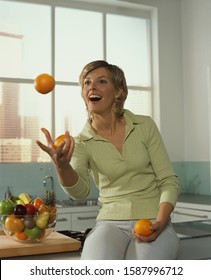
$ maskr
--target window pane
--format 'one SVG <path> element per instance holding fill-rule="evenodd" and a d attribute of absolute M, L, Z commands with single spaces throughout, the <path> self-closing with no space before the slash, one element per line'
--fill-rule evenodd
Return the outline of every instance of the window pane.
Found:
<path fill-rule="evenodd" d="M 121 67 L 125 73 L 128 85 L 150 86 L 149 58 L 148 53 L 149 51 L 147 35 L 147 20 L 138 18 L 124 16 L 114 15 L 107 15 L 107 27 L 106 31 L 107 41 L 107 59 L 108 61 Z"/>
<path fill-rule="evenodd" d="M 1 120 L 0 133 L 0 162 L 30 162 L 49 161 L 49 157 L 40 150 L 35 142 L 38 139 L 45 141 L 43 135 L 40 131 L 41 126 L 51 129 L 51 99 L 50 95 L 42 95 L 35 92 L 32 84 L 28 85 L 11 83 L 0 83 L 0 116 Z"/>
<path fill-rule="evenodd" d="M 51 72 L 51 47 L 50 8 L 42 5 L 20 3 L 0 1 L 0 65 L 4 65 L 4 67 L 0 67 L 0 77 L 34 78 L 40 73 L 45 72 Z"/>
<path fill-rule="evenodd" d="M 151 107 L 151 93 L 147 92 L 149 91 L 130 90 L 129 89 L 128 94 L 124 107 L 132 111 L 133 113 L 138 114 L 147 115 L 152 116 Z"/>
<path fill-rule="evenodd" d="M 57 80 L 78 82 L 78 77 L 83 67 L 89 62 L 93 60 L 102 59 L 103 57 L 103 41 L 102 14 L 100 13 L 80 10 L 72 9 L 56 8 L 56 54 L 55 58 L 56 64 L 56 76 L 55 74 Z"/>
<path fill-rule="evenodd" d="M 69 87 L 65 86 L 57 86 L 56 89 L 55 101 L 56 107 L 55 117 L 56 129 L 56 134 L 57 136 L 64 133 L 67 129 L 69 131 L 72 136 L 76 136 L 82 129 L 84 125 L 87 118 L 87 114 L 85 105 L 83 100 L 81 96 L 81 91 L 80 87 L 76 86 Z"/>

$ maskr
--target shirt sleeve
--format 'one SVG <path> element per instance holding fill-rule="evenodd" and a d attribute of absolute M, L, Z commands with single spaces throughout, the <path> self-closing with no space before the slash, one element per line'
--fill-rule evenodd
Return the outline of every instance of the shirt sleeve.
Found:
<path fill-rule="evenodd" d="M 84 147 L 83 142 L 79 142 L 79 141 L 76 137 L 75 142 L 75 149 L 71 160 L 71 164 L 73 168 L 77 173 L 79 178 L 76 184 L 70 187 L 65 186 L 61 186 L 66 194 L 73 198 L 74 199 L 79 199 L 79 200 L 83 199 L 87 197 L 90 191 L 91 185 L 91 181 L 89 172 L 88 155 L 86 150 Z"/>
<path fill-rule="evenodd" d="M 160 133 L 156 125 L 152 119 L 148 116 L 145 123 L 145 135 L 146 139 L 145 139 L 152 166 L 156 176 L 157 185 L 160 192 L 160 203 L 165 202 L 169 202 L 175 206 L 178 196 L 180 192 L 180 188 L 178 179 L 173 169 L 163 141 Z"/>

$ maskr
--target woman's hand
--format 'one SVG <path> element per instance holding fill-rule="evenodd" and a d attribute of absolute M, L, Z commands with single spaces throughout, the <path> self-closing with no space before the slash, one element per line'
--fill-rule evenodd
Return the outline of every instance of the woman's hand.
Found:
<path fill-rule="evenodd" d="M 71 159 L 74 149 L 75 144 L 74 140 L 72 136 L 70 136 L 69 132 L 66 132 L 65 135 L 65 141 L 61 143 L 59 147 L 56 150 L 54 146 L 54 141 L 53 141 L 51 136 L 48 130 L 44 128 L 43 128 L 41 129 L 45 136 L 47 141 L 47 146 L 37 140 L 36 142 L 39 147 L 50 156 L 57 167 L 60 168 L 64 167 L 68 165 Z"/>
<path fill-rule="evenodd" d="M 155 221 L 152 223 L 151 228 L 152 233 L 148 236 L 139 235 L 139 234 L 133 232 L 133 234 L 136 240 L 140 242 L 151 242 L 155 240 L 164 229 L 170 220 L 170 216 L 174 208 L 174 207 L 171 203 L 167 202 L 162 202 L 159 207 L 159 210 Z"/>
<path fill-rule="evenodd" d="M 135 239 L 139 242 L 151 242 L 155 240 L 162 231 L 164 228 L 164 227 L 160 225 L 162 224 L 161 223 L 156 221 L 151 223 L 153 224 L 150 227 L 150 228 L 152 232 L 150 235 L 146 236 L 144 236 L 134 232 L 134 229 L 133 232 L 132 232 Z"/>

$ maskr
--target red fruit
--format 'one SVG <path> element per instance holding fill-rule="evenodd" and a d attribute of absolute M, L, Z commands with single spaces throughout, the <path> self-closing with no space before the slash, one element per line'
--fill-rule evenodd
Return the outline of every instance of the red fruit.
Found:
<path fill-rule="evenodd" d="M 25 203 L 26 210 L 26 214 L 29 215 L 34 215 L 36 213 L 36 209 L 33 204 L 29 203 L 27 203 L 26 205 Z"/>

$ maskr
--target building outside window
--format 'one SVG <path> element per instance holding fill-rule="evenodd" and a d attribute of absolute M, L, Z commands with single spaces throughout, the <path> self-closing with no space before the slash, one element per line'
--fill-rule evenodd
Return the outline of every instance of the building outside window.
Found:
<path fill-rule="evenodd" d="M 80 132 L 87 118 L 86 108 L 81 97 L 81 92 L 78 82 L 78 77 L 84 65 L 93 60 L 103 59 L 122 68 L 125 73 L 129 90 L 128 98 L 124 106 L 138 114 L 143 114 L 153 116 L 152 99 L 153 101 L 151 62 L 151 29 L 149 12 L 142 9 L 137 10 L 132 7 L 116 7 L 112 5 L 95 5 L 86 3 L 82 6 L 75 1 L 54 1 L 53 5 L 46 0 L 39 4 L 34 1 L 16 1 L 0 1 L 0 132 L 0 163 L 41 163 L 50 161 L 49 157 L 37 147 L 35 141 L 39 139 L 46 142 L 40 130 L 41 126 L 49 129 L 54 138 L 68 130 L 74 137 Z M 40 94 L 35 91 L 33 84 L 35 77 L 42 73 L 49 73 L 55 77 L 56 83 L 54 91 L 45 95 Z"/>

